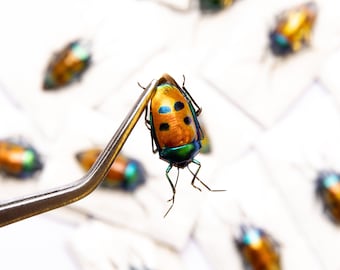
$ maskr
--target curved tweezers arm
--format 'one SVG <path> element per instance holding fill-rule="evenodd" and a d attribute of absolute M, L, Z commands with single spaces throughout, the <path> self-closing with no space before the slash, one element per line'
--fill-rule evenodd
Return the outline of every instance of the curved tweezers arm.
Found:
<path fill-rule="evenodd" d="M 111 166 L 144 110 L 155 91 L 158 81 L 154 79 L 145 89 L 134 106 L 134 107 L 124 120 L 108 144 L 99 156 L 96 161 L 85 176 L 71 184 L 52 189 L 46 192 L 39 193 L 16 199 L 0 203 L 0 226 L 4 226 L 29 217 L 61 207 L 81 199 L 91 193 L 103 180 L 106 176 Z"/>

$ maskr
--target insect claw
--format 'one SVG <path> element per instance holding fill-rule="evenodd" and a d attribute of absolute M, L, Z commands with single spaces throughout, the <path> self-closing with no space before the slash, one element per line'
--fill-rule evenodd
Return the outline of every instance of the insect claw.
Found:
<path fill-rule="evenodd" d="M 201 114 L 202 110 L 201 106 L 196 112 L 196 116 L 199 116 Z"/>
<path fill-rule="evenodd" d="M 201 192 L 202 191 L 199 187 L 195 186 L 192 182 L 192 185 L 193 187 Z"/>
<path fill-rule="evenodd" d="M 169 208 L 163 217 L 165 218 L 168 214 L 172 208 L 174 204 L 174 198 L 173 198 L 171 206 Z M 170 201 L 171 201 L 171 200 L 170 199 Z"/>

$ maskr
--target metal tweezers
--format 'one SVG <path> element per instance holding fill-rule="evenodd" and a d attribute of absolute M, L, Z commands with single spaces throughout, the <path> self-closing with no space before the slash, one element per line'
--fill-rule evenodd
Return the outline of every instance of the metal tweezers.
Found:
<path fill-rule="evenodd" d="M 114 135 L 85 176 L 70 184 L 66 185 L 42 192 L 3 202 L 0 202 L 0 226 L 4 226 L 24 219 L 36 215 L 64 206 L 79 200 L 85 197 L 97 188 L 106 176 L 111 166 L 147 105 L 154 93 L 157 86 L 158 80 L 153 80 L 144 90 L 132 109 L 123 121 Z"/>

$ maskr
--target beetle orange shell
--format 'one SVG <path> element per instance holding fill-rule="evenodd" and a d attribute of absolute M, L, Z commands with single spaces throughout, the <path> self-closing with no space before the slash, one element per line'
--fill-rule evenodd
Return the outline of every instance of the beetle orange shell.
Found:
<path fill-rule="evenodd" d="M 316 8 L 313 2 L 309 3 L 283 13 L 278 20 L 277 29 L 276 27 L 276 32 L 280 33 L 287 38 L 290 42 L 292 46 L 293 51 L 299 50 L 301 46 L 301 42 L 309 42 L 311 33 L 316 17 Z"/>
<path fill-rule="evenodd" d="M 269 235 L 261 229 L 252 227 L 241 226 L 242 234 L 240 238 L 236 239 L 236 243 L 239 250 L 240 251 L 245 262 L 249 267 L 246 269 L 259 270 L 277 270 L 281 269 L 280 262 L 280 258 L 278 245 L 274 239 Z"/>
<path fill-rule="evenodd" d="M 279 264 L 279 257 L 277 253 L 273 250 L 273 245 L 268 238 L 263 238 L 260 243 L 245 246 L 242 251 L 245 257 L 254 270 L 261 270 L 265 269 L 276 270 L 280 269 Z"/>
<path fill-rule="evenodd" d="M 58 53 L 53 57 L 48 66 L 43 84 L 43 89 L 50 90 L 65 86 L 72 82 L 74 79 L 79 79 L 91 63 L 91 54 L 89 50 L 84 42 L 80 40 L 77 40 L 70 43 Z"/>
<path fill-rule="evenodd" d="M 316 193 L 322 201 L 325 211 L 332 221 L 339 225 L 340 223 L 340 175 L 334 172 L 321 171 L 323 172 L 320 172 L 317 180 Z"/>
<path fill-rule="evenodd" d="M 116 158 L 107 175 L 107 178 L 111 181 L 115 181 L 119 182 L 123 180 L 124 178 L 125 172 L 126 166 L 127 168 L 128 161 L 124 156 L 120 155 L 119 154 Z M 89 170 L 94 163 L 102 151 L 101 149 L 94 148 L 96 149 L 92 149 L 82 152 L 78 153 L 76 156 L 81 165 L 85 170 Z"/>
<path fill-rule="evenodd" d="M 177 87 L 176 83 L 173 85 L 166 82 L 166 83 L 159 85 L 155 94 L 152 99 L 150 108 L 156 140 L 161 148 L 175 147 L 184 145 L 190 143 L 198 138 L 195 125 L 193 112 L 191 110 L 186 99 Z"/>
<path fill-rule="evenodd" d="M 8 139 L 4 140 L 0 140 L 0 168 L 1 172 L 7 175 L 16 177 L 17 178 L 24 178 L 33 176 L 37 172 L 41 170 L 43 166 L 40 156 L 34 148 L 28 144 L 21 141 L 17 141 L 14 139 Z"/>
<path fill-rule="evenodd" d="M 24 148 L 20 147 L 19 145 L 11 144 L 4 142 L 0 142 L 0 163 L 2 168 L 6 171 L 16 174 L 20 173 L 20 172 L 22 168 L 22 159 L 24 152 Z"/>
<path fill-rule="evenodd" d="M 340 223 L 340 183 L 337 184 L 329 188 L 327 192 L 326 190 L 324 197 L 325 197 L 325 204 L 329 206 L 329 210 L 331 213 L 334 219 L 337 223 Z"/>

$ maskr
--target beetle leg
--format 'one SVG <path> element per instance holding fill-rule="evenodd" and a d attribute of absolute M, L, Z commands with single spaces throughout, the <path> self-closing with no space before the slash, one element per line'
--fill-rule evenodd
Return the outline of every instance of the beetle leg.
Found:
<path fill-rule="evenodd" d="M 198 168 L 195 173 L 188 167 L 188 169 L 194 177 L 193 178 L 191 184 L 192 186 L 200 191 L 202 190 L 196 186 L 194 182 L 195 182 L 196 179 L 208 190 L 212 192 L 216 192 L 225 191 L 227 190 L 219 190 L 211 189 L 210 187 L 197 177 L 197 175 L 201 167 L 201 166 L 200 162 L 194 159 L 191 161 L 197 165 L 198 165 Z"/>
<path fill-rule="evenodd" d="M 202 109 L 196 102 L 192 97 L 186 88 L 183 85 L 183 91 L 184 91 L 186 95 L 195 107 L 195 112 L 196 116 L 199 116 L 202 111 Z"/>
<path fill-rule="evenodd" d="M 151 126 L 150 121 L 148 118 L 149 112 L 149 106 L 146 106 L 145 110 L 145 114 L 144 118 L 146 127 L 150 130 L 151 130 Z M 138 86 L 145 90 L 147 88 L 143 87 L 138 81 L 137 85 L 138 83 Z"/>
<path fill-rule="evenodd" d="M 185 75 L 183 73 L 183 79 L 182 88 L 186 87 L 185 86 Z"/>
<path fill-rule="evenodd" d="M 155 146 L 155 142 L 153 137 L 151 134 L 152 146 L 152 150 L 154 154 L 158 152 L 158 148 Z"/>
<path fill-rule="evenodd" d="M 144 118 L 146 127 L 150 130 L 151 130 L 151 125 L 149 117 L 148 119 L 149 112 L 149 108 L 147 105 L 145 109 L 145 114 Z"/>
<path fill-rule="evenodd" d="M 205 185 L 197 176 L 198 173 L 201 167 L 201 165 L 199 161 L 195 160 L 193 160 L 193 164 L 194 163 L 199 166 L 198 167 L 195 173 L 193 173 L 189 167 L 187 167 L 190 172 L 193 176 L 193 178 L 191 182 L 191 184 L 192 186 L 200 191 L 201 191 L 201 189 L 195 185 L 195 181 L 196 179 L 200 182 L 210 190 L 210 188 Z"/>
<path fill-rule="evenodd" d="M 151 123 L 150 119 L 148 119 L 149 112 L 149 108 L 148 105 L 145 109 L 145 116 L 144 116 L 146 128 L 147 127 L 151 133 L 151 137 L 152 149 L 153 153 L 159 152 L 158 151 L 158 150 L 156 146 L 155 145 L 154 139 L 151 129 Z"/>
<path fill-rule="evenodd" d="M 167 167 L 166 172 L 166 176 L 169 182 L 172 189 L 173 194 L 171 199 L 168 200 L 168 202 L 172 202 L 171 206 L 169 208 L 165 214 L 164 217 L 166 217 L 168 213 L 169 213 L 172 208 L 174 204 L 175 198 L 176 188 L 178 180 L 179 174 L 179 169 L 178 167 L 178 171 L 175 184 L 174 185 L 169 176 L 169 173 L 172 168 L 172 164 L 171 164 Z"/>
<path fill-rule="evenodd" d="M 183 74 L 183 80 L 182 89 L 185 94 L 189 100 L 193 103 L 196 108 L 195 109 L 195 113 L 197 117 L 201 112 L 202 110 L 201 108 L 192 97 L 188 91 L 185 87 L 185 77 Z"/>

